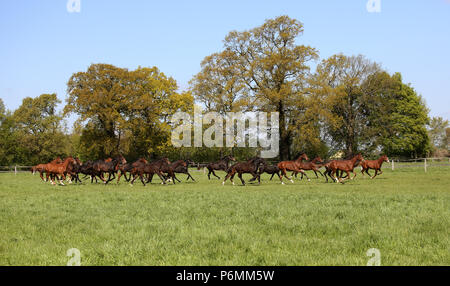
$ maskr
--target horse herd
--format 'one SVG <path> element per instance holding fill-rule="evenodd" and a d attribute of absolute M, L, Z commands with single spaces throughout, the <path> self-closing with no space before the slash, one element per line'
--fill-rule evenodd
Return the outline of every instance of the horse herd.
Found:
<path fill-rule="evenodd" d="M 64 160 L 57 158 L 49 163 L 36 165 L 30 169 L 33 174 L 39 172 L 42 180 L 46 182 L 50 180 L 51 184 L 55 185 L 56 179 L 62 186 L 67 178 L 71 184 L 72 180 L 82 183 L 79 175 L 84 175 L 83 179 L 90 178 L 91 182 L 101 180 L 105 185 L 114 180 L 117 174 L 117 183 L 119 183 L 122 176 L 132 185 L 138 177 L 144 186 L 151 182 L 155 174 L 161 179 L 162 184 L 181 182 L 175 174 L 186 174 L 188 180 L 196 181 L 189 172 L 189 167 L 205 168 L 209 171 L 207 175 L 210 180 L 212 175 L 220 179 L 220 177 L 214 172 L 219 170 L 227 172 L 223 184 L 229 179 L 234 186 L 233 178 L 237 175 L 244 186 L 246 184 L 242 176 L 244 173 L 253 175 L 249 182 L 257 181 L 260 185 L 261 174 L 266 173 L 271 175 L 270 180 L 277 175 L 283 185 L 283 177 L 294 183 L 292 177 L 301 174 L 301 179 L 305 176 L 309 182 L 310 180 L 305 171 L 313 171 L 318 179 L 318 173 L 324 177 L 328 183 L 328 178 L 341 184 L 347 179 L 353 180 L 356 176 L 355 168 L 361 165 L 361 174 L 367 173 L 372 179 L 382 173 L 381 168 L 383 162 L 389 162 L 388 156 L 384 155 L 377 160 L 366 160 L 359 154 L 348 160 L 332 160 L 325 163 L 319 156 L 310 161 L 307 155 L 303 153 L 295 161 L 283 161 L 273 165 L 268 164 L 263 158 L 255 157 L 246 161 L 230 164 L 237 160 L 229 154 L 218 161 L 205 164 L 197 164 L 190 160 L 178 160 L 172 163 L 166 157 L 149 163 L 144 157 L 130 164 L 122 155 L 116 157 L 103 160 L 81 162 L 78 158 L 69 157 Z M 369 169 L 375 170 L 375 174 L 371 177 Z M 292 172 L 291 177 L 287 175 L 287 171 Z M 319 171 L 323 167 L 324 171 Z"/>

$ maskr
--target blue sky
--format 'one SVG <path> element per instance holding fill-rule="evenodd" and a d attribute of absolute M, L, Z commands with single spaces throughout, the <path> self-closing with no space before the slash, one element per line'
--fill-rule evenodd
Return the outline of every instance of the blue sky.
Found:
<path fill-rule="evenodd" d="M 369 13 L 366 9 L 367 0 L 338 1 L 334 0 L 302 1 L 233 0 L 223 1 L 148 1 L 81 0 L 81 12 L 69 13 L 66 8 L 67 0 L 1 0 L 0 5 L 0 96 L 10 110 L 17 108 L 24 97 L 56 92 L 63 102 L 66 97 L 66 83 L 74 72 L 85 71 L 91 63 L 107 63 L 131 69 L 141 66 L 156 66 L 166 74 L 176 79 L 181 89 L 185 89 L 193 75 L 200 70 L 200 62 L 204 57 L 221 49 L 224 38 L 230 30 L 242 31 L 261 25 L 266 19 L 285 14 L 304 23 L 305 32 L 298 40 L 299 44 L 309 45 L 318 49 L 322 59 L 341 52 L 347 55 L 363 54 L 370 59 L 379 63 L 390 72 L 401 72 L 405 82 L 410 83 L 424 97 L 432 115 L 450 119 L 450 0 L 381 0 L 381 13 Z"/>

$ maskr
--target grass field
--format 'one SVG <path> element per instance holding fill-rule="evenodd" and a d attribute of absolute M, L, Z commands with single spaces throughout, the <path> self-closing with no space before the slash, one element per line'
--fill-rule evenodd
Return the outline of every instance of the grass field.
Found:
<path fill-rule="evenodd" d="M 333 183 L 325 184 L 323 178 L 280 185 L 278 180 L 269 181 L 264 175 L 262 184 L 242 187 L 236 177 L 236 187 L 228 183 L 224 187 L 218 179 L 208 181 L 203 172 L 192 171 L 198 182 L 161 186 L 156 178 L 155 183 L 144 187 L 138 181 L 133 188 L 126 183 L 106 185 L 95 184 L 52 186 L 29 173 L 0 173 L 0 265 L 66 265 L 69 259 L 66 255 L 67 249 L 76 248 L 81 251 L 81 265 L 366 265 L 369 258 L 365 252 L 372 247 L 381 251 L 381 265 L 450 265 L 449 235 L 450 231 L 450 167 L 435 167 L 425 172 L 419 168 L 406 168 L 393 171 L 385 169 L 384 174 L 374 180 L 358 176 L 356 180 L 343 185 Z M 178 175 L 183 181 L 186 175 Z"/>

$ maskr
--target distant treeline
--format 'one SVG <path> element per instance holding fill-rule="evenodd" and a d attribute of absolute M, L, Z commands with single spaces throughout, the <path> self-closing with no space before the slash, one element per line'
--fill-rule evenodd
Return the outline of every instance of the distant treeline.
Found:
<path fill-rule="evenodd" d="M 225 37 L 223 50 L 206 57 L 201 63 L 201 71 L 193 77 L 188 90 L 179 93 L 176 81 L 155 67 L 130 70 L 107 64 L 93 64 L 85 71 L 74 73 L 67 83 L 67 98 L 62 112 L 56 111 L 60 101 L 55 94 L 43 94 L 35 98 L 27 97 L 16 111 L 6 110 L 0 98 L 0 165 L 22 164 L 29 165 L 52 160 L 57 156 L 77 156 L 84 160 L 110 157 L 120 153 L 130 160 L 145 157 L 149 159 L 162 156 L 172 158 L 187 158 L 201 162 L 213 160 L 230 153 L 240 160 L 256 155 L 259 150 L 254 148 L 175 148 L 170 144 L 171 130 L 170 118 L 177 110 L 192 113 L 194 104 L 198 104 L 208 111 L 215 111 L 224 114 L 228 112 L 247 111 L 278 112 L 280 121 L 280 159 L 292 158 L 300 152 L 305 152 L 312 157 L 318 155 L 324 158 L 340 153 L 344 158 L 361 151 L 365 157 L 382 153 L 396 157 L 423 157 L 433 152 L 448 155 L 449 132 L 448 123 L 441 118 L 429 118 L 429 112 L 424 101 L 411 85 L 403 83 L 400 73 L 389 74 L 378 65 L 361 55 L 353 56 L 338 54 L 319 61 L 319 51 L 312 47 L 296 44 L 303 31 L 303 23 L 285 16 L 266 21 L 262 26 L 243 32 L 232 31 Z M 65 118 L 74 113 L 78 119 L 69 133 Z M 313 63 L 317 64 L 314 72 L 310 67 Z"/>

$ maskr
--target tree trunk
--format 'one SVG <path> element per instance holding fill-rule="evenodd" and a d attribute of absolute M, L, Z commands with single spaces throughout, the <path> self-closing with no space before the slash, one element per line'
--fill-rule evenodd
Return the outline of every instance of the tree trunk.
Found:
<path fill-rule="evenodd" d="M 289 148 L 290 146 L 290 140 L 289 135 L 286 129 L 286 121 L 285 114 L 282 101 L 279 101 L 278 107 L 279 117 L 279 133 L 280 131 L 279 140 L 279 156 L 281 161 L 285 160 L 289 160 L 290 156 Z"/>

